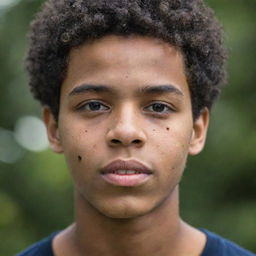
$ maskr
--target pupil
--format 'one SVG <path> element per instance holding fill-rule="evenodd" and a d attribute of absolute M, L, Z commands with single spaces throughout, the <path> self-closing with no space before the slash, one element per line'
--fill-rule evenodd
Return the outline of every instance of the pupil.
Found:
<path fill-rule="evenodd" d="M 166 107 L 162 104 L 156 103 L 157 104 L 153 104 L 153 110 L 156 112 L 160 112 L 164 111 L 164 107 Z"/>
<path fill-rule="evenodd" d="M 89 102 L 90 109 L 93 110 L 99 110 L 100 108 L 100 103 L 96 102 L 91 102 L 90 104 Z"/>

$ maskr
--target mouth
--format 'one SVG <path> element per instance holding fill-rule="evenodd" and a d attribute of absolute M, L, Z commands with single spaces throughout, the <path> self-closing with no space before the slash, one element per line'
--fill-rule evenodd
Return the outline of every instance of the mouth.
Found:
<path fill-rule="evenodd" d="M 153 171 L 142 163 L 136 160 L 116 160 L 105 166 L 101 171 L 102 178 L 106 181 L 106 182 L 116 186 L 130 187 L 137 186 L 144 184 L 149 178 L 153 173 Z"/>

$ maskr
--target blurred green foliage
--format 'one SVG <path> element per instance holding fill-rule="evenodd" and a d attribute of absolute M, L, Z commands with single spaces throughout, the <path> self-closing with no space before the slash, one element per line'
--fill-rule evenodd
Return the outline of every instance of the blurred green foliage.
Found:
<path fill-rule="evenodd" d="M 181 188 L 181 211 L 182 217 L 193 225 L 209 229 L 231 239 L 252 251 L 256 251 L 256 126 L 256 74 L 254 64 L 256 57 L 256 22 L 255 17 L 256 1 L 248 0 L 207 0 L 208 4 L 213 7 L 224 26 L 226 44 L 230 55 L 227 67 L 229 75 L 229 81 L 212 113 L 212 117 L 206 149 L 200 155 L 189 159 Z M 63 157 L 55 155 L 48 150 L 38 153 L 30 152 L 23 149 L 22 157 L 15 162 L 8 164 L 0 161 L 0 255 L 12 255 L 23 248 L 54 231 L 63 228 L 71 222 L 73 217 L 72 186 Z M 40 105 L 33 101 L 27 86 L 27 80 L 23 66 L 23 60 L 26 49 L 26 34 L 33 16 L 42 2 L 38 0 L 9 0 L 14 4 L 6 7 L 0 3 L 0 91 L 0 127 L 6 130 L 13 131 L 18 118 L 27 115 L 33 115 L 40 116 Z M 0 153 L 3 148 L 0 140 Z"/>

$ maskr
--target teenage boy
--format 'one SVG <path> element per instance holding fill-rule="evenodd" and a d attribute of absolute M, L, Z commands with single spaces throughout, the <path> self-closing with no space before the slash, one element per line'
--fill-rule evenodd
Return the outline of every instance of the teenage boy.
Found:
<path fill-rule="evenodd" d="M 224 68 L 225 53 L 222 46 L 221 29 L 211 10 L 205 6 L 202 0 L 70 0 L 48 0 L 32 24 L 31 43 L 27 60 L 27 67 L 30 77 L 30 84 L 33 94 L 43 104 L 43 116 L 47 129 L 50 145 L 54 152 L 64 154 L 74 183 L 75 191 L 75 222 L 65 230 L 55 233 L 18 255 L 29 256 L 100 256 L 228 256 L 248 256 L 253 254 L 226 240 L 206 230 L 199 230 L 182 221 L 179 215 L 179 185 L 186 163 L 187 155 L 196 155 L 203 149 L 209 120 L 209 111 L 218 94 L 225 75 Z"/>

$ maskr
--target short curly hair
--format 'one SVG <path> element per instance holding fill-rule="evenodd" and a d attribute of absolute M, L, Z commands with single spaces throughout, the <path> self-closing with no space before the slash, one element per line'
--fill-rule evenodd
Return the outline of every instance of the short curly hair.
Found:
<path fill-rule="evenodd" d="M 59 112 L 60 90 L 67 71 L 69 53 L 72 48 L 79 46 L 88 40 L 94 40 L 110 34 L 125 36 L 132 34 L 159 38 L 179 48 L 183 55 L 186 75 L 190 89 L 192 105 L 192 112 L 194 120 L 198 117 L 202 109 L 206 107 L 210 109 L 219 94 L 225 79 L 225 66 L 226 52 L 223 43 L 223 36 L 222 29 L 212 10 L 204 4 L 202 0 L 47 0 L 31 25 L 30 44 L 26 60 L 26 66 L 30 79 L 29 84 L 34 97 L 44 105 L 49 106 L 57 121 Z"/>

